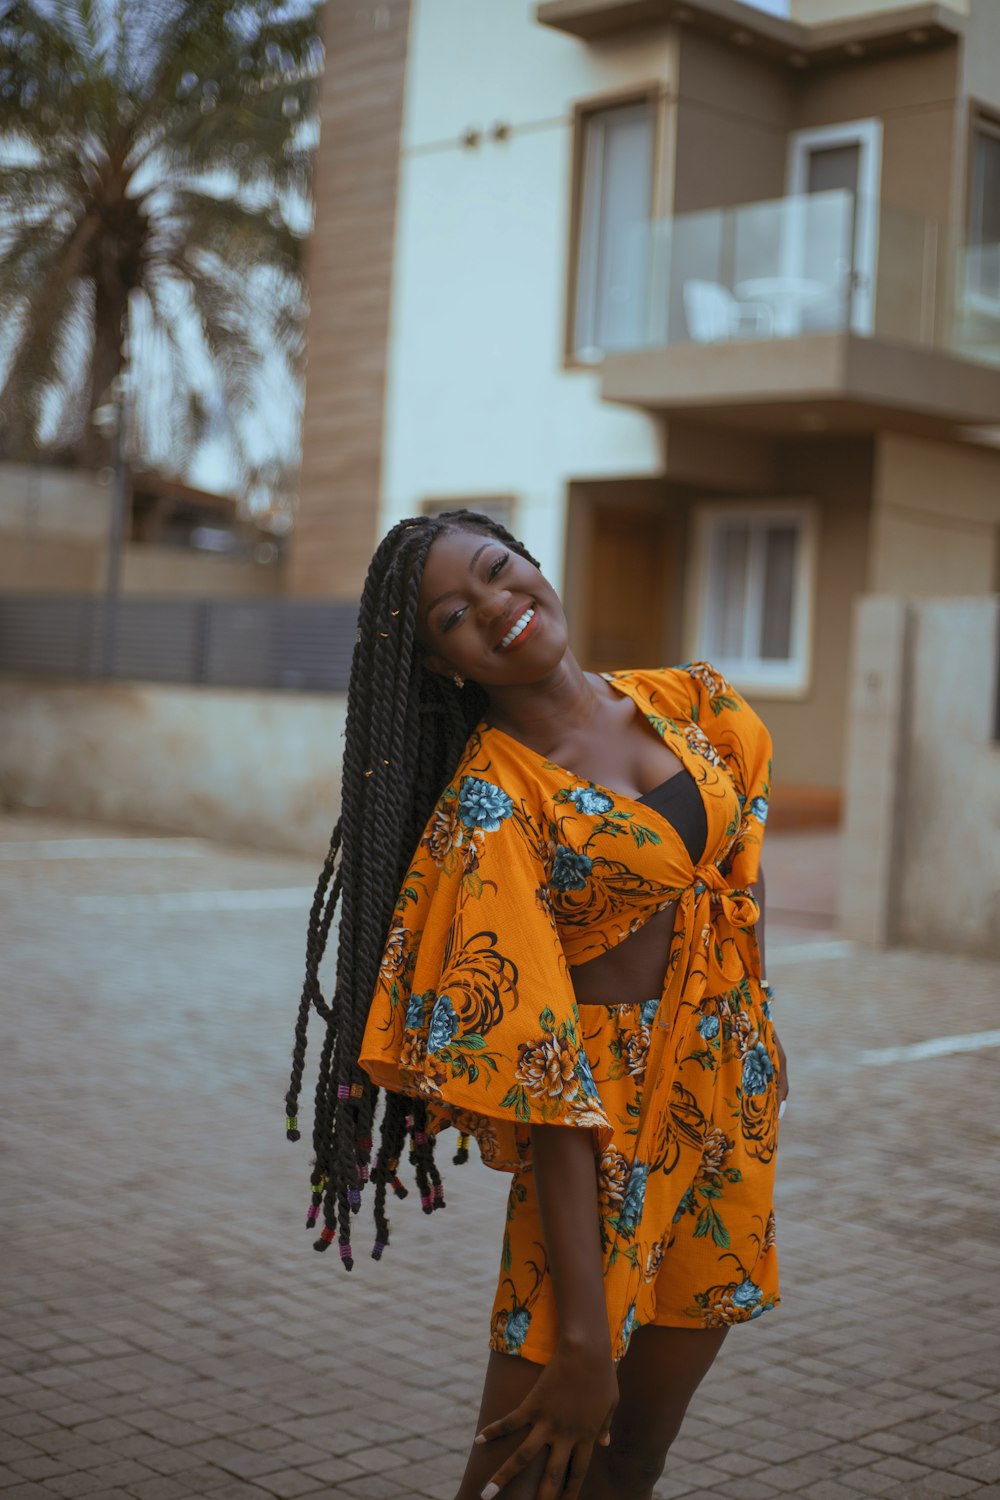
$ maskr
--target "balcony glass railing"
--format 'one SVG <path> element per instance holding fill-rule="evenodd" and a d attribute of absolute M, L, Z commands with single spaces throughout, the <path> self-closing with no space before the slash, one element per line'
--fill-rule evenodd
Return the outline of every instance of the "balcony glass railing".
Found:
<path fill-rule="evenodd" d="M 816 333 L 845 331 L 952 351 L 971 358 L 1000 364 L 1000 246 L 965 247 L 945 228 L 843 191 L 832 191 L 687 214 L 622 231 L 615 258 L 626 275 L 608 277 L 607 307 L 601 321 L 605 351 L 668 345 L 721 343 L 739 340 L 792 338 Z M 579 351 L 591 359 L 600 352 Z"/>

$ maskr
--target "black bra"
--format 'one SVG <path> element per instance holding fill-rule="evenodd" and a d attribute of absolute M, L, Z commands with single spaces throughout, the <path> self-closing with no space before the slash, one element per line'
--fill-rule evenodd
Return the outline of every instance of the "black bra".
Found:
<path fill-rule="evenodd" d="M 686 769 L 675 774 L 643 796 L 634 800 L 650 806 L 673 826 L 680 836 L 694 865 L 699 864 L 704 856 L 708 832 L 705 808 L 694 777 Z"/>

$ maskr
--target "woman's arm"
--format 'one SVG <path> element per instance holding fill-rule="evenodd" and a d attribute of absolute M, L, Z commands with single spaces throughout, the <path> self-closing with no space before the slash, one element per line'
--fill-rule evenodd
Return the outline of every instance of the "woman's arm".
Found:
<path fill-rule="evenodd" d="M 485 1441 L 528 1427 L 523 1443 L 493 1477 L 482 1493 L 491 1497 L 525 1468 L 544 1446 L 550 1448 L 545 1473 L 537 1491 L 538 1500 L 558 1496 L 572 1500 L 580 1491 L 595 1441 L 607 1442 L 618 1394 L 604 1295 L 595 1155 L 592 1132 L 574 1127 L 539 1125 L 531 1128 L 533 1167 L 546 1250 L 557 1309 L 559 1340 L 556 1352 L 522 1404 L 504 1418 L 485 1427 L 476 1442 Z"/>

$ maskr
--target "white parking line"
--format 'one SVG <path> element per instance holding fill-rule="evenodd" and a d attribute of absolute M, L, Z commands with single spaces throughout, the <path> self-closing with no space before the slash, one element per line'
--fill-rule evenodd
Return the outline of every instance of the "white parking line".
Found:
<path fill-rule="evenodd" d="M 805 940 L 801 942 L 780 942 L 767 939 L 766 950 L 768 959 L 789 960 L 804 959 L 817 960 L 847 957 L 855 953 L 855 943 L 846 939 L 827 939 Z"/>
<path fill-rule="evenodd" d="M 919 1060 L 955 1053 L 975 1051 L 1000 1046 L 1000 1029 L 981 1032 L 938 1037 L 910 1045 L 866 1051 L 860 1055 L 861 1064 L 881 1066 L 904 1061 Z"/>
<path fill-rule="evenodd" d="M 196 891 L 165 893 L 79 896 L 73 899 L 77 909 L 98 914 L 207 912 L 297 909 L 308 912 L 315 893 L 313 887 L 248 890 Z"/>
<path fill-rule="evenodd" d="M 0 843 L 0 861 L 131 858 L 165 858 L 198 856 L 206 854 L 206 846 L 199 841 L 179 838 L 145 839 L 80 838 L 63 840 L 7 841 Z"/>

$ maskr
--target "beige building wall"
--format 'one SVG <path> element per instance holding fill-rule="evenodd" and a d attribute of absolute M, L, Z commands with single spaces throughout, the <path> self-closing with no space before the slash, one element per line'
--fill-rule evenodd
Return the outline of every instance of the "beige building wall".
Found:
<path fill-rule="evenodd" d="M 310 318 L 299 504 L 289 568 L 289 591 L 300 596 L 348 598 L 358 596 L 376 539 L 399 154 L 410 0 L 327 0 L 325 7 L 326 68 L 321 98 L 321 145 L 316 157 L 315 195 L 316 217 L 309 250 Z"/>
<path fill-rule="evenodd" d="M 845 706 L 848 682 L 851 618 L 855 600 L 864 591 L 870 517 L 870 464 L 867 443 L 845 441 L 791 447 L 781 465 L 783 476 L 782 493 L 815 498 L 819 508 L 817 571 L 812 626 L 812 668 L 809 688 L 802 697 L 753 700 L 770 728 L 775 744 L 775 803 L 781 807 L 783 784 L 789 801 L 814 804 L 817 816 L 837 811 L 836 797 L 810 797 L 809 793 L 835 794 L 842 787 L 845 749 Z"/>
<path fill-rule="evenodd" d="M 681 31 L 677 96 L 672 105 L 675 118 L 674 212 L 680 214 L 781 196 L 784 190 L 788 127 L 793 113 L 797 81 L 786 67 L 749 55 L 690 29 Z"/>
<path fill-rule="evenodd" d="M 1000 450 L 939 442 L 902 434 L 885 433 L 878 440 L 873 491 L 871 547 L 867 586 L 870 592 L 915 595 L 969 595 L 990 593 L 998 587 L 1000 534 Z"/>

